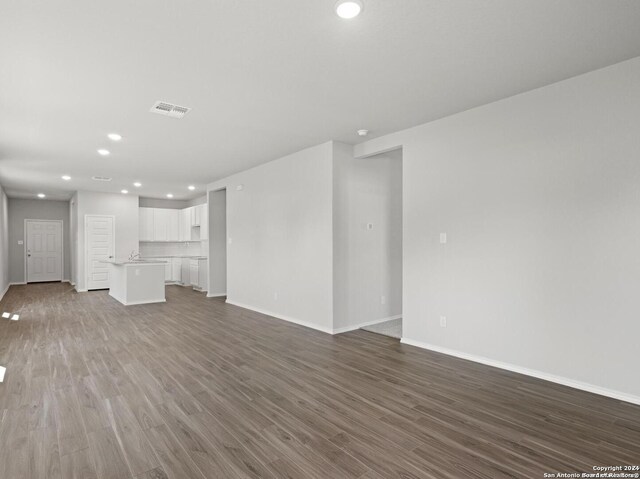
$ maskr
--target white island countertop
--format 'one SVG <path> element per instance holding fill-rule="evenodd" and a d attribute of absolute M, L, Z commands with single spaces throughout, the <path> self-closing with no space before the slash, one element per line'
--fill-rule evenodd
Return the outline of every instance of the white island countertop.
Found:
<path fill-rule="evenodd" d="M 99 262 L 104 263 L 111 264 L 121 266 L 148 265 L 156 265 L 165 264 L 168 262 L 158 260 L 150 259 L 132 260 L 124 259 L 120 260 L 116 259 L 114 260 L 104 260 Z"/>
<path fill-rule="evenodd" d="M 145 256 L 141 259 L 145 260 L 149 260 L 167 258 L 176 258 L 187 259 L 202 260 L 207 259 L 207 256 L 201 255 L 166 255 L 162 256 Z"/>

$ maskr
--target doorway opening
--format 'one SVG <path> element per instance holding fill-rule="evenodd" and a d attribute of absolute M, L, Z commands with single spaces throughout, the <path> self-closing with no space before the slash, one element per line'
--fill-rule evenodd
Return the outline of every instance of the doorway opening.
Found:
<path fill-rule="evenodd" d="M 359 238 L 352 250 L 359 265 L 355 272 L 359 282 L 362 296 L 361 307 L 369 312 L 370 317 L 377 317 L 381 319 L 360 326 L 364 330 L 398 339 L 402 339 L 402 259 L 403 255 L 402 214 L 402 148 L 355 161 L 360 163 L 353 197 L 358 198 L 356 205 L 357 220 L 365 220 L 366 224 L 353 234 Z"/>
<path fill-rule="evenodd" d="M 209 238 L 209 284 L 208 297 L 226 297 L 227 293 L 227 189 L 221 189 L 209 192 L 208 203 L 209 201 L 209 223 L 210 227 Z"/>
<path fill-rule="evenodd" d="M 25 251 L 25 281 L 29 283 L 63 281 L 63 220 L 39 220 L 25 219 L 26 238 Z"/>

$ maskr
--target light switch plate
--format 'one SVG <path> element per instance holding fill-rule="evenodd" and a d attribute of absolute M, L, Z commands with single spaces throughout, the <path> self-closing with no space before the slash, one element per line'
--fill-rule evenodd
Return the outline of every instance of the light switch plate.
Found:
<path fill-rule="evenodd" d="M 18 240 L 18 245 L 24 245 L 24 241 L 22 240 Z"/>
<path fill-rule="evenodd" d="M 447 242 L 447 234 L 445 233 L 440 233 L 440 243 L 442 244 L 446 244 Z"/>

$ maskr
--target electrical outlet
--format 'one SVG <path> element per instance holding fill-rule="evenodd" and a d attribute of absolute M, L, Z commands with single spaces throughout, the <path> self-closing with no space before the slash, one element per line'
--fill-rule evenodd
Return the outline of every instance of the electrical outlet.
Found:
<path fill-rule="evenodd" d="M 446 316 L 440 316 L 440 325 L 442 328 L 446 328 L 447 326 L 447 320 Z"/>
<path fill-rule="evenodd" d="M 442 244 L 446 244 L 447 242 L 447 233 L 440 233 L 440 243 Z"/>
<path fill-rule="evenodd" d="M 232 238 L 228 238 L 228 244 L 232 244 L 233 243 L 233 239 Z"/>
<path fill-rule="evenodd" d="M 386 304 L 386 298 L 383 294 L 381 297 L 381 304 L 384 305 Z"/>

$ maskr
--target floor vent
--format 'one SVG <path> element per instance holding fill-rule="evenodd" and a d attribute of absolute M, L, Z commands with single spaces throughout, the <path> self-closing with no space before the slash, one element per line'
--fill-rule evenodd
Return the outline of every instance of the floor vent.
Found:
<path fill-rule="evenodd" d="M 150 110 L 150 112 L 179 119 L 183 118 L 191 109 L 191 108 L 180 106 L 166 102 L 162 101 L 157 101 Z"/>

